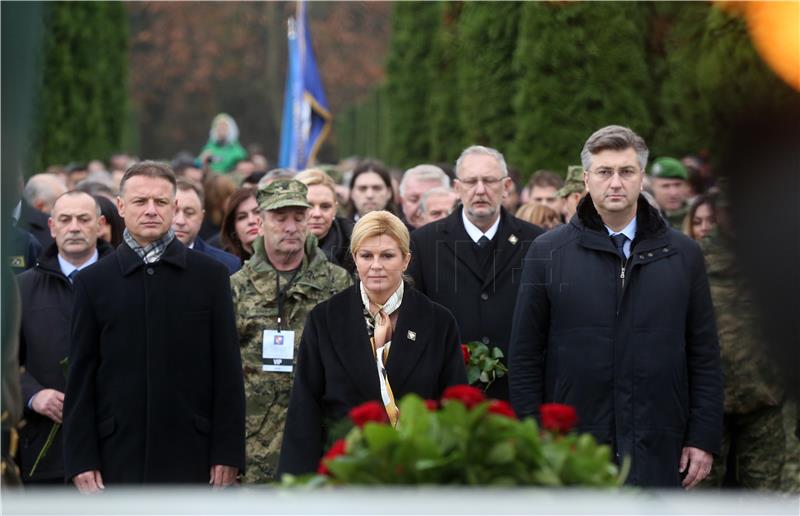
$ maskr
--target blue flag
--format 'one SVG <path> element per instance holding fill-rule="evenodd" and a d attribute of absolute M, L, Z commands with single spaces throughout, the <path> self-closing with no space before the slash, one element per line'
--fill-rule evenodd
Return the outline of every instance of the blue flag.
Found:
<path fill-rule="evenodd" d="M 279 167 L 295 170 L 301 170 L 314 163 L 320 147 L 330 132 L 332 124 L 332 118 L 317 67 L 307 23 L 304 0 L 299 0 L 297 8 L 297 19 L 289 19 L 288 37 L 289 57 L 281 132 L 281 144 L 279 160 Z"/>

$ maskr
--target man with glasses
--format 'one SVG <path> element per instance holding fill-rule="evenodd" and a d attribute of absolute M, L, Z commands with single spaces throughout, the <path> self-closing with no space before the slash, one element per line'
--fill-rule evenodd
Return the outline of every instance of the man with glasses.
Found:
<path fill-rule="evenodd" d="M 455 189 L 462 205 L 441 221 L 421 227 L 411 234 L 412 260 L 408 269 L 416 287 L 434 301 L 446 306 L 456 318 L 463 342 L 480 341 L 491 348 L 499 347 L 507 358 L 511 320 L 519 284 L 519 273 L 525 253 L 533 240 L 544 232 L 541 228 L 515 218 L 502 207 L 502 201 L 508 195 L 511 185 L 504 157 L 497 150 L 481 146 L 471 146 L 462 152 L 456 163 Z M 488 395 L 498 399 L 508 400 L 508 384 L 506 376 L 495 381 L 488 390 Z"/>
<path fill-rule="evenodd" d="M 693 487 L 710 472 L 714 454 L 720 450 L 722 422 L 722 384 L 718 338 L 703 258 L 697 243 L 667 225 L 658 212 L 640 195 L 648 153 L 644 140 L 626 127 L 608 125 L 589 137 L 580 155 L 588 194 L 582 199 L 571 222 L 547 233 L 531 246 L 526 257 L 513 323 L 509 363 L 511 402 L 519 417 L 538 415 L 540 404 L 555 402 L 576 407 L 580 431 L 592 433 L 600 442 L 611 446 L 619 463 L 629 457 L 632 466 L 626 482 L 636 485 Z"/>

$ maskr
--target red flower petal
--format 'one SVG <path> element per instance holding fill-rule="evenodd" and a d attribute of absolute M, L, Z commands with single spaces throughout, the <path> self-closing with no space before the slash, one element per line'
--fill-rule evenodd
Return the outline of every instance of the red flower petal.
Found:
<path fill-rule="evenodd" d="M 443 400 L 455 400 L 461 402 L 469 409 L 471 409 L 485 400 L 483 392 L 478 388 L 468 385 L 457 385 L 446 388 L 442 397 Z"/>
<path fill-rule="evenodd" d="M 465 344 L 461 344 L 461 346 L 463 358 L 465 365 L 468 365 L 470 360 L 470 352 L 468 346 Z"/>
<path fill-rule="evenodd" d="M 321 475 L 328 475 L 329 471 L 327 467 L 327 461 L 332 460 L 337 457 L 346 453 L 346 443 L 344 439 L 338 439 L 331 447 L 321 460 L 318 468 L 317 473 Z"/>
<path fill-rule="evenodd" d="M 516 419 L 517 417 L 513 409 L 509 403 L 505 401 L 499 400 L 492 400 L 488 408 L 488 412 L 491 413 L 507 417 L 512 419 Z"/>
<path fill-rule="evenodd" d="M 574 407 L 562 404 L 551 403 L 541 405 L 540 409 L 542 425 L 545 429 L 555 432 L 566 433 L 573 429 L 577 421 L 577 415 Z"/>
<path fill-rule="evenodd" d="M 353 423 L 360 428 L 364 426 L 368 422 L 384 423 L 388 422 L 388 417 L 384 406 L 380 403 L 376 401 L 369 401 L 355 407 L 349 411 L 349 416 Z"/>

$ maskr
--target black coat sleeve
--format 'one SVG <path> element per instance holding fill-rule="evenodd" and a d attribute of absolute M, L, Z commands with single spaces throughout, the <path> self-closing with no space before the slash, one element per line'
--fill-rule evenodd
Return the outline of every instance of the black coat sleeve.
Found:
<path fill-rule="evenodd" d="M 686 351 L 690 390 L 690 414 L 684 446 L 695 447 L 711 453 L 719 453 L 721 445 L 723 421 L 723 389 L 720 352 L 712 301 L 703 258 L 699 247 L 692 241 L 689 263 L 691 278 L 691 295 L 686 325 Z"/>
<path fill-rule="evenodd" d="M 322 428 L 323 414 L 322 399 L 325 383 L 324 368 L 319 351 L 319 334 L 326 335 L 328 329 L 320 327 L 318 310 L 313 310 L 306 321 L 298 351 L 298 360 L 284 429 L 284 433 L 278 469 L 278 477 L 286 473 L 295 475 L 315 472 L 323 453 L 323 441 Z"/>
<path fill-rule="evenodd" d="M 426 293 L 422 270 L 422 257 L 419 253 L 422 245 L 416 231 L 412 232 L 410 241 L 411 259 L 406 273 L 413 281 L 412 286 L 421 292 Z"/>
<path fill-rule="evenodd" d="M 544 367 L 550 319 L 550 305 L 545 280 L 547 273 L 548 263 L 540 257 L 549 255 L 549 251 L 545 253 L 539 248 L 543 245 L 534 241 L 527 252 L 523 267 L 513 319 L 508 358 L 510 399 L 512 406 L 519 417 L 537 416 L 544 396 Z"/>
<path fill-rule="evenodd" d="M 461 340 L 457 324 L 453 316 L 448 312 L 446 312 L 447 320 L 447 326 L 445 334 L 446 354 L 444 358 L 444 366 L 441 371 L 439 380 L 440 388 L 440 395 L 448 386 L 467 384 L 466 370 L 461 349 Z"/>
<path fill-rule="evenodd" d="M 229 279 L 226 269 L 219 268 L 214 283 L 215 296 L 214 300 L 212 328 L 213 364 L 213 401 L 212 434 L 210 457 L 211 465 L 228 465 L 244 470 L 245 456 L 245 400 L 241 358 Z"/>
<path fill-rule="evenodd" d="M 101 466 L 97 434 L 95 387 L 95 382 L 100 361 L 99 345 L 100 331 L 90 297 L 80 277 L 76 276 L 74 284 L 74 303 L 71 322 L 71 336 L 68 374 L 63 413 L 64 457 L 65 476 L 68 480 L 80 473 L 93 470 L 99 470 Z"/>

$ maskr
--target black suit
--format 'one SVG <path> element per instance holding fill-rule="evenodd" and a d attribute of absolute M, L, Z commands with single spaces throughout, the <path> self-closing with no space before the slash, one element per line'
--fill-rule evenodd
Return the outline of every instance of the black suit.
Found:
<path fill-rule="evenodd" d="M 381 401 L 380 384 L 364 317 L 359 285 L 355 284 L 316 306 L 309 315 L 303 332 L 284 434 L 278 473 L 302 474 L 315 471 L 322 456 L 327 426 L 347 416 L 350 409 L 366 401 Z M 456 322 L 447 310 L 406 285 L 393 336 L 390 355 L 386 367 L 393 394 L 398 402 L 405 394 L 414 393 L 426 399 L 438 399 L 447 386 L 467 383 Z"/>
<path fill-rule="evenodd" d="M 221 263 L 200 253 L 190 252 L 175 238 L 157 263 L 146 264 L 125 242 L 114 253 L 76 276 L 69 373 L 64 408 L 65 475 L 67 479 L 87 470 L 100 470 L 105 483 L 208 483 L 210 466 L 220 464 L 244 468 L 244 393 L 240 357 L 227 269 Z"/>
<path fill-rule="evenodd" d="M 501 208 L 500 224 L 489 249 L 487 259 L 483 262 L 464 226 L 461 213 L 464 207 L 460 207 L 445 219 L 425 225 L 411 234 L 412 259 L 409 270 L 415 286 L 432 300 L 448 308 L 456 318 L 463 342 L 480 341 L 489 346 L 498 346 L 506 356 L 503 362 L 507 364 L 510 333 L 523 259 L 531 242 L 542 233 L 542 229 L 512 216 Z M 508 400 L 508 382 L 506 376 L 494 382 L 487 394 L 496 399 Z"/>

